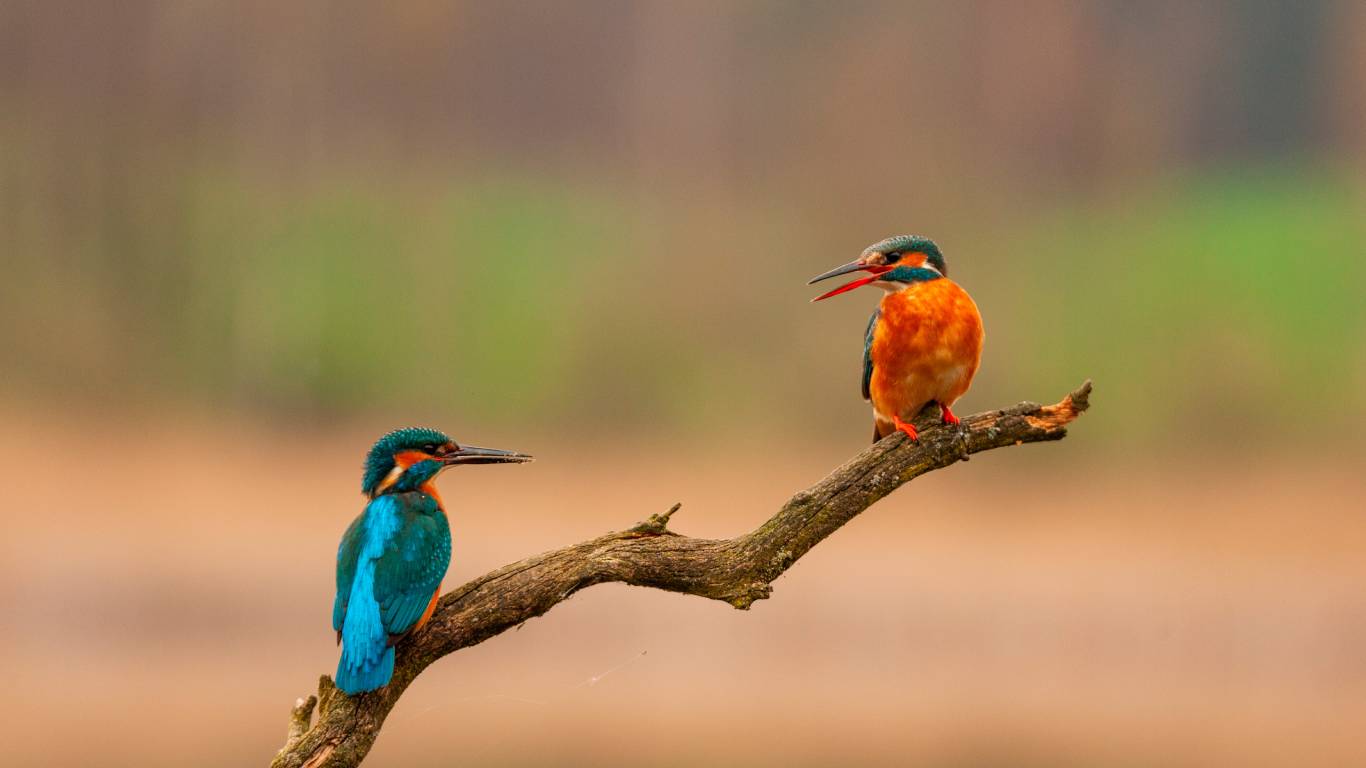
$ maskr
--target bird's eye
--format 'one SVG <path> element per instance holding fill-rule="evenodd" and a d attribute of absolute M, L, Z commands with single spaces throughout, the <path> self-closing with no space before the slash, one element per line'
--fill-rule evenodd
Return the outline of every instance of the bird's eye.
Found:
<path fill-rule="evenodd" d="M 430 443 L 422 446 L 423 452 L 430 454 L 434 454 L 437 450 L 437 445 Z"/>
<path fill-rule="evenodd" d="M 886 253 L 885 257 L 886 263 L 896 263 L 902 256 L 902 252 L 895 252 Z"/>

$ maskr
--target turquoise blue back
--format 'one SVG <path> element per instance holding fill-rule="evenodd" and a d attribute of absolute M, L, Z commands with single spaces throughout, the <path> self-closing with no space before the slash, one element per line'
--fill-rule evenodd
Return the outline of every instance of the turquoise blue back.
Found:
<path fill-rule="evenodd" d="M 447 518 L 435 499 L 419 491 L 384 494 L 372 500 L 344 534 L 338 550 L 333 625 L 339 633 L 343 648 L 336 675 L 337 686 L 349 696 L 386 686 L 392 677 L 394 658 L 393 641 L 415 627 L 440 584 L 450 563 L 451 537 Z"/>

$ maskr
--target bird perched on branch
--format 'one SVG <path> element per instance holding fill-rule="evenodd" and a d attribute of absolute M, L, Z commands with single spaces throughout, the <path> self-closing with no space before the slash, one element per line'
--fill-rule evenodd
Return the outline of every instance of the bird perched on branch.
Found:
<path fill-rule="evenodd" d="M 338 549 L 333 624 L 342 649 L 335 684 L 348 696 L 377 689 L 389 683 L 394 669 L 394 643 L 425 624 L 434 611 L 451 555 L 451 536 L 446 514 L 434 481 L 440 472 L 455 465 L 528 462 L 533 458 L 517 452 L 460 445 L 438 430 L 408 427 L 385 434 L 372 447 L 365 461 L 362 490 L 370 502 L 344 533 Z"/>
<path fill-rule="evenodd" d="M 962 288 L 947 278 L 946 264 L 938 246 L 926 237 L 904 235 L 887 238 L 866 248 L 858 259 L 813 278 L 808 284 L 859 271 L 868 274 L 811 300 L 816 302 L 865 285 L 874 285 L 886 291 L 865 332 L 861 394 L 874 405 L 874 443 L 898 429 L 914 440 L 919 439 L 911 420 L 930 402 L 938 404 L 944 424 L 959 424 L 950 407 L 968 390 L 979 365 L 984 335 L 981 318 L 974 302 Z"/>

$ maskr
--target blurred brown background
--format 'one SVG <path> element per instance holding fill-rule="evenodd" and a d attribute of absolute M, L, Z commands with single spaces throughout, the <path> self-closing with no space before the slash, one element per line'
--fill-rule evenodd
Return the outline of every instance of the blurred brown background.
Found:
<path fill-rule="evenodd" d="M 1091 375 L 1095 405 L 1062 444 L 1001 451 L 914 482 L 818 547 L 747 614 L 707 601 L 612 585 L 591 589 L 521 629 L 445 659 L 421 677 L 394 712 L 367 765 L 1337 766 L 1366 763 L 1366 478 L 1366 3 L 1067 3 L 88 3 L 0 1 L 0 460 L 7 490 L 0 504 L 0 656 L 9 686 L 0 710 L 7 765 L 263 765 L 282 743 L 288 707 L 336 664 L 330 619 L 334 542 L 359 507 L 359 461 L 375 436 L 397 425 L 432 424 L 470 442 L 531 451 L 535 465 L 458 471 L 443 481 L 457 540 L 448 586 L 523 556 L 624 526 L 682 500 L 675 527 L 689 535 L 734 536 L 865 445 L 869 416 L 856 388 L 861 333 L 875 297 L 859 293 L 812 307 L 804 280 L 898 231 L 932 235 L 984 312 L 988 336 L 982 372 L 959 412 L 1058 397 Z"/>

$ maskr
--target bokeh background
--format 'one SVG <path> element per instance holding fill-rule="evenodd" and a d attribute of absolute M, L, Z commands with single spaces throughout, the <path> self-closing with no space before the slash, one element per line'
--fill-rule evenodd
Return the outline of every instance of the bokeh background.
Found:
<path fill-rule="evenodd" d="M 1366 72 L 1366 2 L 637 3 L 0 2 L 0 453 L 5 489 L 0 505 L 0 725 L 8 765 L 263 765 L 282 743 L 289 706 L 336 663 L 329 612 L 335 539 L 359 508 L 359 459 L 377 434 L 407 423 L 441 426 L 464 441 L 534 452 L 535 465 L 454 472 L 443 481 L 457 536 L 448 587 L 519 557 L 620 528 L 682 500 L 675 528 L 697 536 L 734 536 L 865 445 L 870 416 L 856 394 L 861 335 L 875 295 L 857 293 L 812 307 L 804 281 L 890 233 L 931 234 L 983 311 L 988 335 L 982 370 L 959 412 L 1057 397 L 1092 376 L 1095 405 L 1062 444 L 1001 451 L 914 482 L 820 545 L 747 614 L 704 600 L 611 585 L 591 589 L 523 628 L 443 660 L 419 679 L 392 715 L 368 765 L 1341 766 L 1366 761 Z"/>

